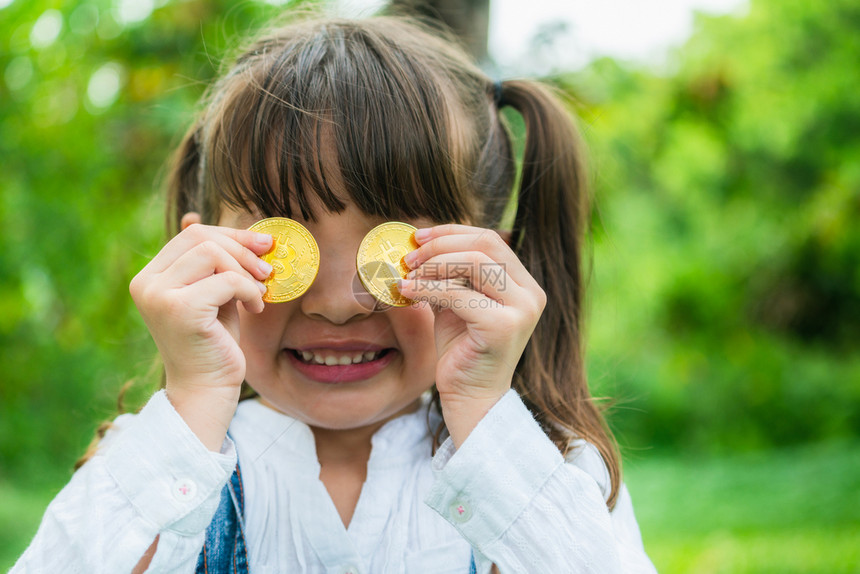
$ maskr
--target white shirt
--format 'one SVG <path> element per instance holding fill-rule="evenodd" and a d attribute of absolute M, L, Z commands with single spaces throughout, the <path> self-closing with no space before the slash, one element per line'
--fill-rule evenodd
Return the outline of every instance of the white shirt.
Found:
<path fill-rule="evenodd" d="M 501 574 L 535 572 L 655 573 L 643 548 L 629 495 L 624 486 L 612 513 L 606 507 L 610 478 L 596 449 L 582 440 L 565 461 L 528 412 L 516 392 L 510 391 L 490 410 L 458 450 L 448 438 L 432 459 L 427 397 L 419 410 L 388 422 L 373 436 L 366 480 L 347 529 L 320 479 L 312 430 L 305 424 L 250 400 L 239 404 L 221 453 L 210 452 L 200 443 L 160 390 L 137 415 L 120 415 L 95 455 L 49 505 L 35 538 L 11 572 L 15 574 L 48 572 L 129 573 L 158 534 L 158 548 L 147 572 L 193 573 L 207 527 L 217 507 L 221 490 L 239 461 L 245 497 L 245 524 L 251 574 L 299 573 L 468 573 L 470 552 L 473 548 L 478 572 L 486 574 L 495 562 Z M 439 416 L 431 411 L 433 429 Z"/>

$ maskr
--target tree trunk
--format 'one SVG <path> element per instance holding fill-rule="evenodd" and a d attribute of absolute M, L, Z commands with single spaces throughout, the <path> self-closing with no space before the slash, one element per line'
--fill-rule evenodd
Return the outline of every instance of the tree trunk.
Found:
<path fill-rule="evenodd" d="M 391 0 L 390 6 L 397 13 L 414 14 L 439 20 L 448 26 L 460 39 L 466 49 L 478 63 L 487 61 L 488 48 L 489 0 Z"/>

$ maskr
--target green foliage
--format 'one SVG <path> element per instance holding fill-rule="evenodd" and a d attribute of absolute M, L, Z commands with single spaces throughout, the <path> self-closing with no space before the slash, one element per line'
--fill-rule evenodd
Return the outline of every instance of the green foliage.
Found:
<path fill-rule="evenodd" d="M 747 449 L 858 435 L 860 426 L 860 250 L 860 101 L 851 87 L 860 85 L 860 5 L 849 0 L 831 2 L 758 0 L 745 16 L 699 17 L 696 34 L 674 56 L 672 73 L 660 74 L 601 60 L 566 81 L 567 87 L 580 95 L 588 138 L 594 154 L 598 214 L 595 231 L 593 297 L 590 338 L 593 378 L 601 393 L 619 398 L 614 423 L 626 445 L 677 445 L 697 450 Z"/>
<path fill-rule="evenodd" d="M 128 282 L 156 252 L 164 238 L 158 177 L 172 143 L 189 127 L 195 102 L 218 67 L 218 62 L 244 32 L 266 23 L 277 10 L 266 4 L 201 1 L 171 3 L 155 10 L 148 18 L 136 21 L 135 2 L 18 2 L 0 10 L 0 173 L 0 350 L 2 354 L 2 384 L 0 388 L 0 476 L 30 476 L 42 480 L 68 470 L 89 441 L 96 423 L 115 414 L 116 397 L 122 382 L 131 377 L 143 378 L 147 391 L 138 393 L 131 406 L 152 389 L 158 377 L 150 367 L 155 349 L 128 295 Z"/>

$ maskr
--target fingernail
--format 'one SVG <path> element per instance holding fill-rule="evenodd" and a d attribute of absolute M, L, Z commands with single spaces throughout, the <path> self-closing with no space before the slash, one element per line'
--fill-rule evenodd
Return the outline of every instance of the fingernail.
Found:
<path fill-rule="evenodd" d="M 417 249 L 408 253 L 404 256 L 404 260 L 408 267 L 414 268 L 418 258 Z"/>
<path fill-rule="evenodd" d="M 266 275 L 266 277 L 270 276 L 273 270 L 273 266 L 264 260 L 260 259 L 258 262 L 258 267 L 260 271 Z"/>
<path fill-rule="evenodd" d="M 429 228 L 424 228 L 420 229 L 417 229 L 414 234 L 416 241 L 420 242 L 430 237 L 431 231 Z"/>
<path fill-rule="evenodd" d="M 273 236 L 269 234 L 263 233 L 256 233 L 255 241 L 258 245 L 266 247 L 272 245 L 273 240 Z"/>
<path fill-rule="evenodd" d="M 262 294 L 264 294 L 267 292 L 267 288 L 265 284 L 261 282 L 257 281 L 258 288 L 260 289 Z"/>
<path fill-rule="evenodd" d="M 405 279 L 398 279 L 397 282 L 397 286 L 398 290 L 402 292 L 405 289 L 410 289 L 413 284 L 413 281 Z"/>
<path fill-rule="evenodd" d="M 417 270 L 411 270 L 413 271 L 409 271 L 406 275 L 405 278 L 411 280 L 415 278 L 417 274 Z"/>

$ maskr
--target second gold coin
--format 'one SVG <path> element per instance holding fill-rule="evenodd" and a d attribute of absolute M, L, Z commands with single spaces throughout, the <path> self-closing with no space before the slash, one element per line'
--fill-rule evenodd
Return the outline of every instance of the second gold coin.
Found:
<path fill-rule="evenodd" d="M 377 300 L 388 305 L 402 307 L 410 304 L 414 301 L 401 295 L 396 286 L 396 281 L 405 277 L 409 270 L 402 259 L 406 254 L 419 247 L 414 237 L 415 226 L 399 222 L 386 222 L 372 229 L 362 240 L 357 253 L 357 271 L 362 284 Z"/>

